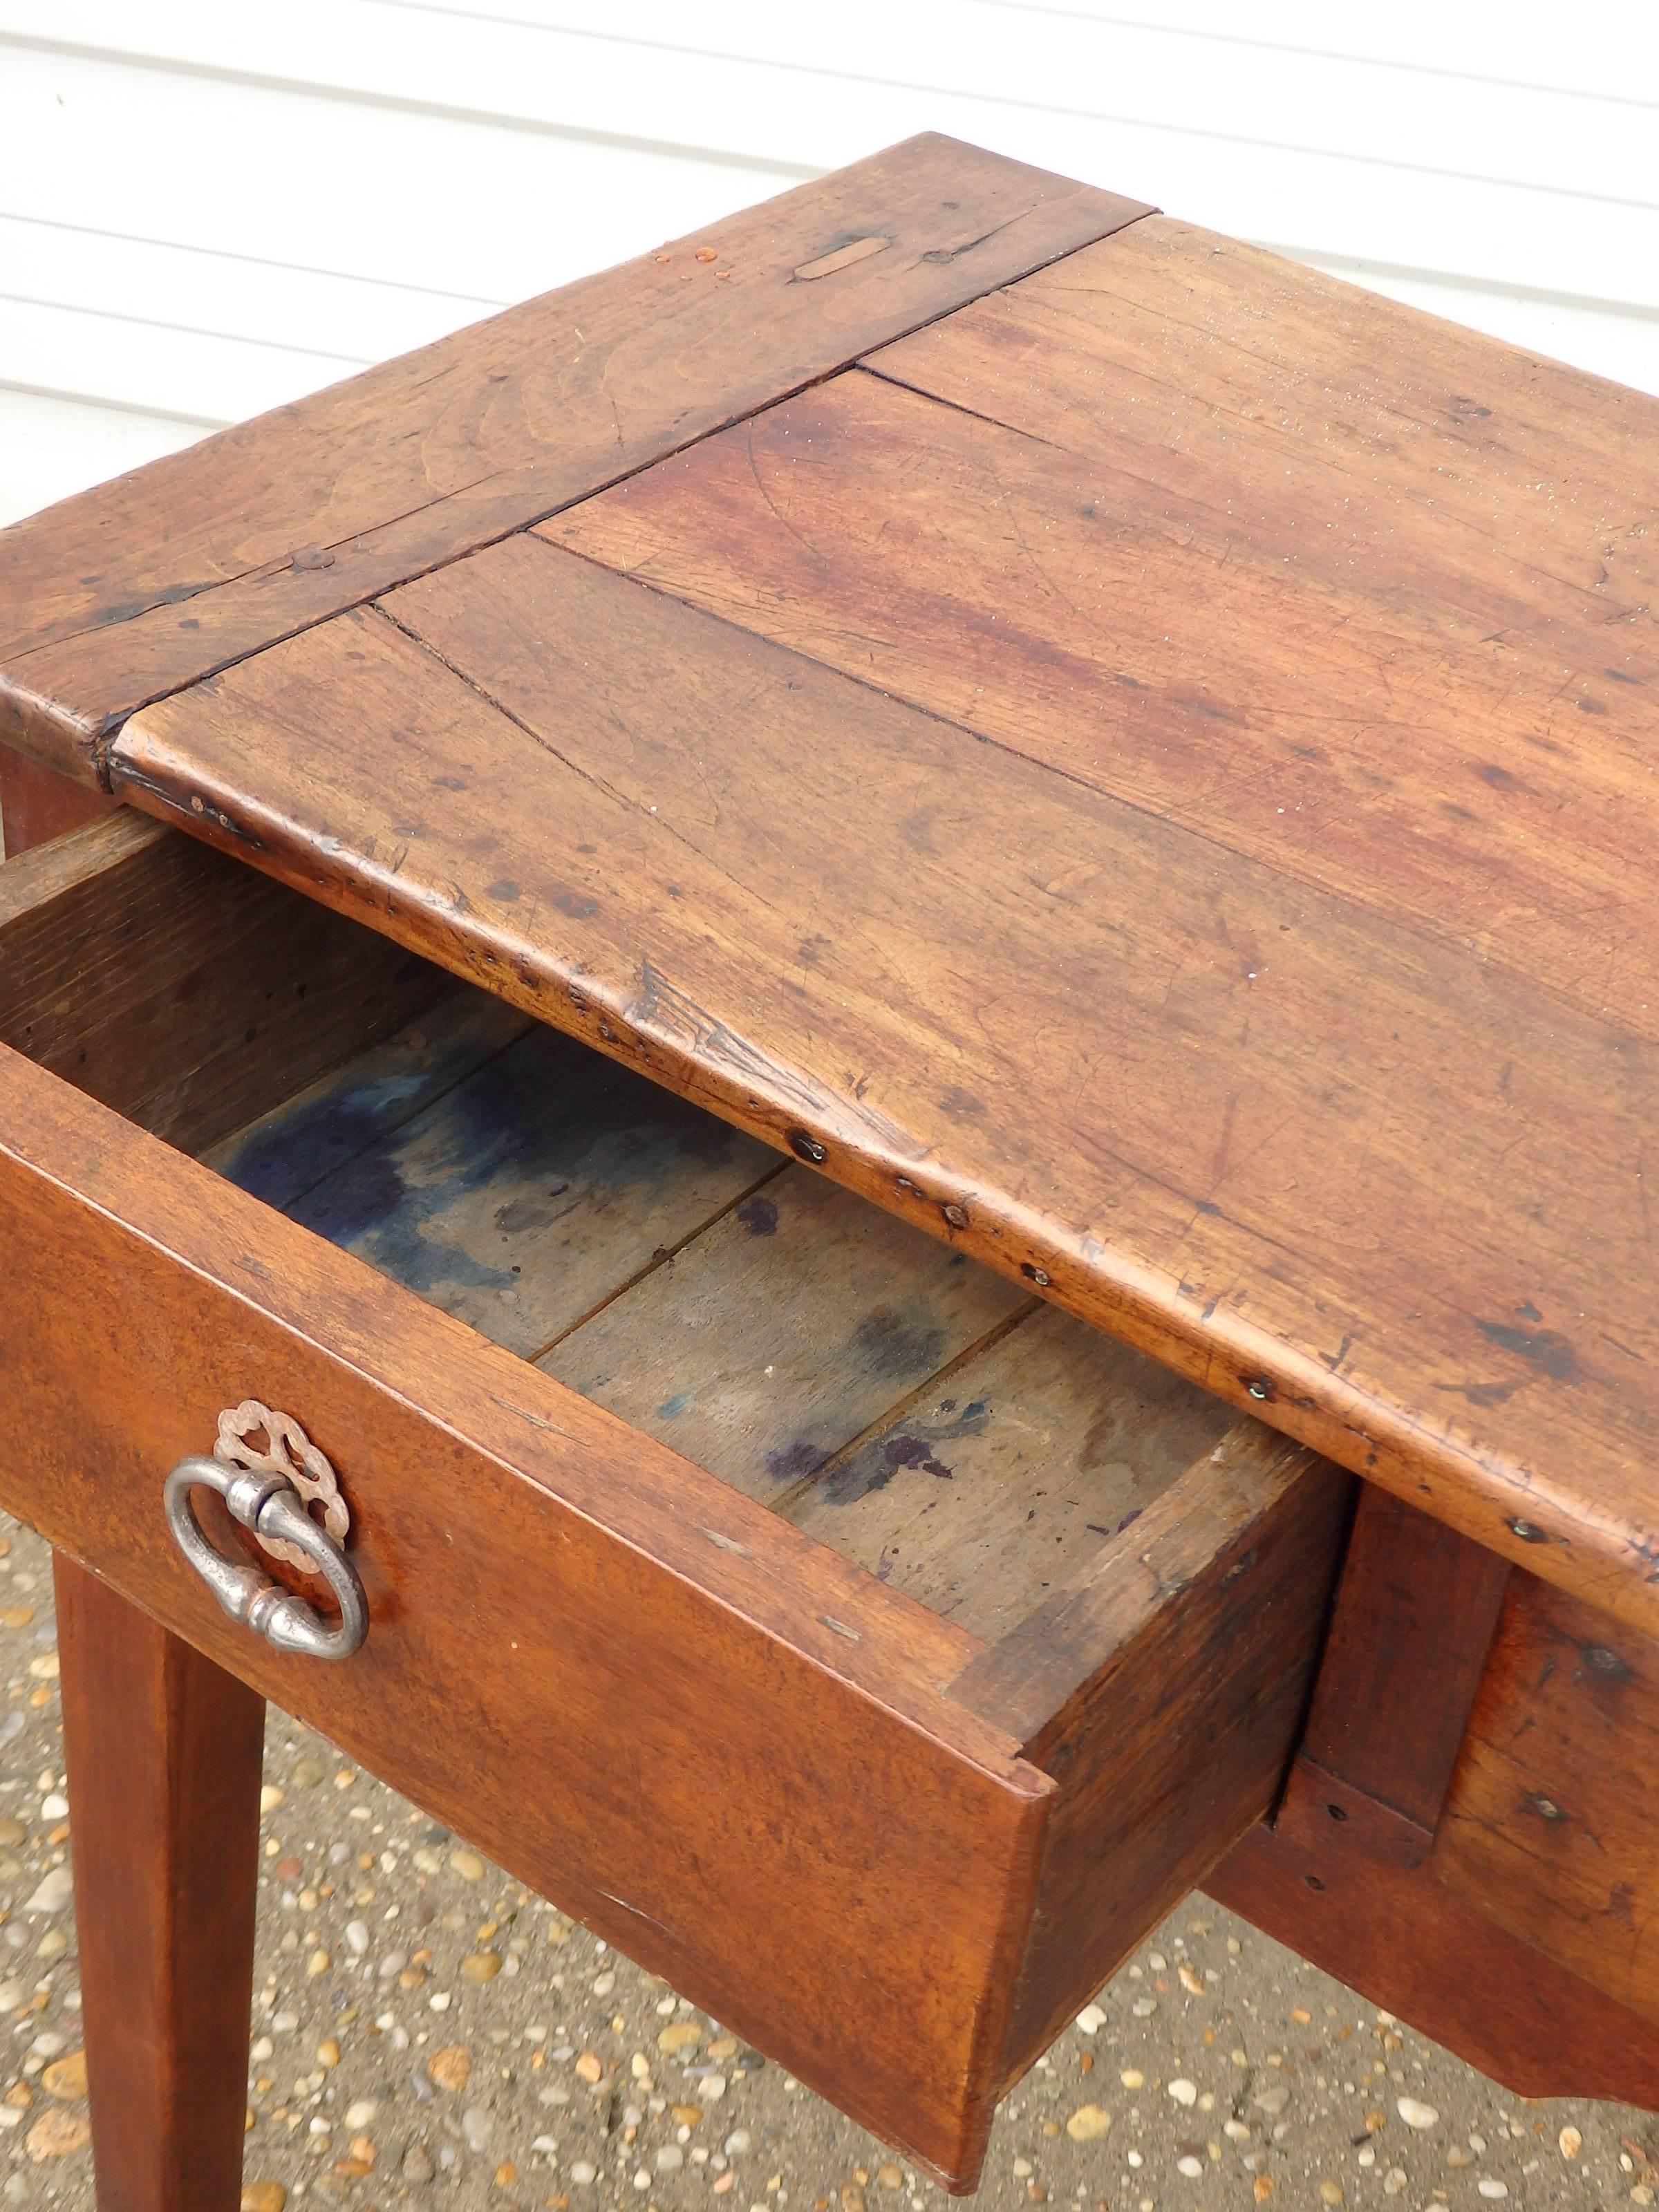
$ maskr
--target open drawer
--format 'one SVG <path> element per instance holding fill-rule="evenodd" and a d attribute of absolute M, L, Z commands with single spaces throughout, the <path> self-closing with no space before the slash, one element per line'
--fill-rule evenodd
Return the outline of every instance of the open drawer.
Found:
<path fill-rule="evenodd" d="M 1142 1935 L 1273 1802 L 1296 1739 L 1348 1516 L 1348 1477 L 1003 1279 L 580 1044 L 455 983 L 390 944 L 184 837 L 117 816 L 0 871 L 1 1502 L 198 1647 L 309 1723 L 955 2186 L 973 2185 L 994 2101 Z M 252 1400 L 289 1415 L 337 1468 L 371 1628 L 342 1663 L 280 1653 L 222 1614 L 167 1534 L 161 1489 L 176 1461 L 210 1450 L 221 1413 Z M 311 1597 L 317 1583 L 259 1561 Z"/>

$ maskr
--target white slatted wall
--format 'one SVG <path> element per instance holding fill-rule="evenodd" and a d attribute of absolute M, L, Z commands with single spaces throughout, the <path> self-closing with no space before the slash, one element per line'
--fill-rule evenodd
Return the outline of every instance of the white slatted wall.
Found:
<path fill-rule="evenodd" d="M 939 128 L 1164 206 L 1564 360 L 1659 392 L 1659 0 L 1609 0 L 1597 10 L 1417 0 L 1367 11 L 1308 0 L 1144 0 L 1117 14 L 1102 0 L 0 0 L 0 521 L 721 214 L 922 128 Z"/>

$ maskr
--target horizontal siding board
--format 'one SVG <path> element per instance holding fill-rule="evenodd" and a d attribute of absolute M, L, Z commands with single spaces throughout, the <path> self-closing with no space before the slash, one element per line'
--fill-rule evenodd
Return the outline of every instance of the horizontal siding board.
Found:
<path fill-rule="evenodd" d="M 939 11 L 851 0 L 836 11 L 834 40 L 801 11 L 723 9 L 703 17 L 644 0 L 579 31 L 509 20 L 513 8 L 473 16 L 379 0 L 292 0 L 281 9 L 222 9 L 196 0 L 165 0 L 137 12 L 110 0 L 5 0 L 0 27 L 87 52 L 105 50 L 257 80 L 465 111 L 762 161 L 836 166 L 922 127 L 942 129 L 1115 188 L 1163 198 L 1186 217 L 1260 235 L 1285 231 L 1255 209 L 1262 191 L 1283 191 L 1282 167 L 1322 173 L 1315 244 L 1435 267 L 1470 266 L 1516 281 L 1542 281 L 1626 295 L 1584 267 L 1617 269 L 1651 300 L 1659 270 L 1629 250 L 1654 218 L 1653 110 L 1564 96 L 1541 85 L 1371 67 L 1291 45 L 1264 51 L 1066 14 L 957 6 L 943 38 Z M 1443 258 L 1461 230 L 1475 244 L 1476 258 Z M 1510 221 L 1492 222 L 1494 198 L 1513 204 Z"/>
<path fill-rule="evenodd" d="M 7 150 L 0 213 L 80 224 L 270 262 L 513 303 L 620 260 L 785 189 L 799 173 L 736 167 L 364 105 L 5 46 L 0 12 L 0 143 Z"/>
<path fill-rule="evenodd" d="M 0 0 L 0 137 L 11 156 L 0 191 L 0 380 L 61 410 L 36 451 L 13 437 L 0 455 L 0 512 L 12 517 L 95 479 L 112 455 L 164 450 L 195 422 L 232 421 L 413 346 L 924 127 L 939 128 L 1249 238 L 1531 349 L 1659 391 L 1659 105 L 1631 91 L 1659 82 L 1659 15 L 1625 4 L 1575 27 L 1569 53 L 1555 23 L 1509 16 L 1499 51 L 1489 20 L 1410 0 L 1378 18 L 1280 0 L 1244 19 L 1218 0 L 1183 0 L 1139 21 L 1091 0 L 963 0 L 904 10 L 848 0 L 833 22 L 745 0 L 700 14 L 645 0 L 291 0 L 281 9 L 165 0 L 137 11 L 107 0 Z"/>
<path fill-rule="evenodd" d="M 0 385 L 0 527 L 54 501 L 192 442 L 203 431 L 189 424 L 120 410 L 87 405 L 50 394 L 17 391 Z"/>

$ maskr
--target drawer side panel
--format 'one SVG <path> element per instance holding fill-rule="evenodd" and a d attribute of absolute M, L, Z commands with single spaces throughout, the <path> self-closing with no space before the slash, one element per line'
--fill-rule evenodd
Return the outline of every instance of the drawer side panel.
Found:
<path fill-rule="evenodd" d="M 1048 1828 L 1032 1933 L 1010 2023 L 1005 2074 L 1020 2074 L 1154 1925 L 1277 1800 L 1301 1726 L 1352 1510 L 1352 1480 L 1315 1455 L 1252 1423 L 1244 1423 L 1152 1506 L 1096 1568 L 969 1668 L 957 1690 L 983 1716 L 1009 1728 L 1061 1788 Z"/>

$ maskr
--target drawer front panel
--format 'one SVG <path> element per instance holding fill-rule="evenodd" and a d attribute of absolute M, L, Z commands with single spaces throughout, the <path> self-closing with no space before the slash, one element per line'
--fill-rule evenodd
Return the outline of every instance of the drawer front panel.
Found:
<path fill-rule="evenodd" d="M 744 1498 L 9 1053 L 0 1048 L 0 1418 L 8 1437 L 0 1499 L 165 1623 L 292 1711 L 937 2172 L 960 2183 L 977 2172 L 1054 1784 L 1021 1759 L 1011 1737 L 942 1694 L 980 1646 Z M 161 1512 L 161 1481 L 176 1460 L 210 1449 L 219 1411 L 250 1397 L 292 1413 L 339 1469 L 372 1624 L 364 1649 L 341 1664 L 281 1656 L 224 1618 L 170 1541 Z"/>

